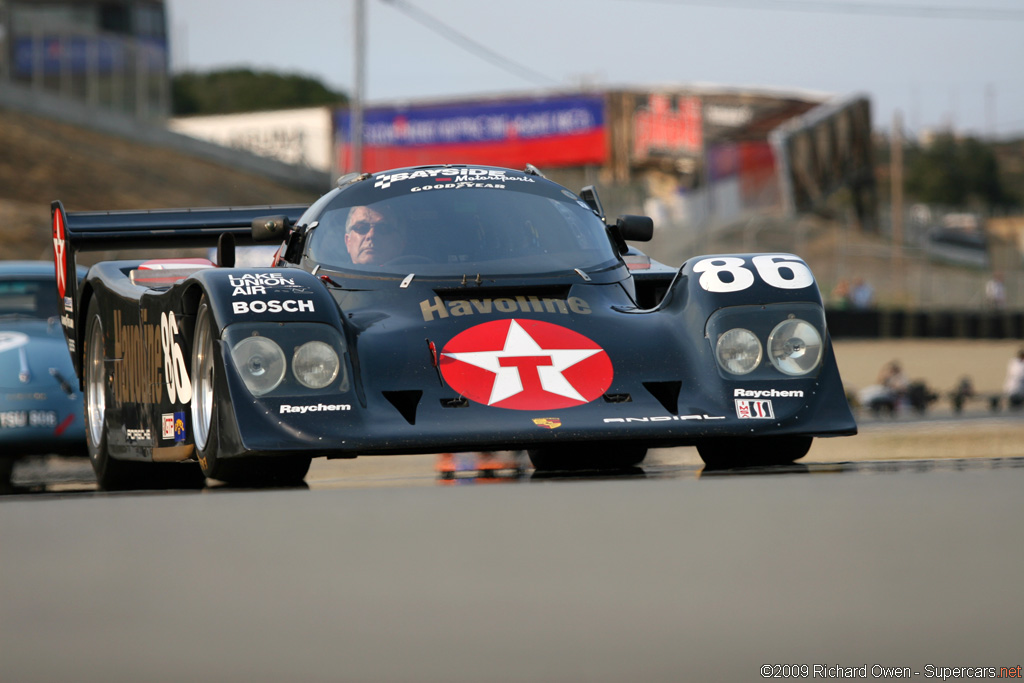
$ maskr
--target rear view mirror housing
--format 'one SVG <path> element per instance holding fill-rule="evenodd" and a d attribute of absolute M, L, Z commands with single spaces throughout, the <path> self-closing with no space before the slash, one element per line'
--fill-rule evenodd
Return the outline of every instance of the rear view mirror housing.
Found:
<path fill-rule="evenodd" d="M 260 217 L 253 220 L 251 224 L 251 234 L 253 241 L 258 242 L 279 241 L 283 241 L 291 227 L 291 223 L 287 216 L 283 215 Z"/>
<path fill-rule="evenodd" d="M 607 225 L 608 233 L 621 254 L 627 253 L 628 249 L 626 241 L 650 241 L 653 236 L 653 221 L 649 216 L 631 215 L 623 215 L 617 218 L 615 225 Z"/>
<path fill-rule="evenodd" d="M 653 221 L 650 217 L 638 215 L 623 215 L 618 218 L 615 226 L 624 240 L 633 241 L 649 241 L 652 239 L 654 230 Z"/>

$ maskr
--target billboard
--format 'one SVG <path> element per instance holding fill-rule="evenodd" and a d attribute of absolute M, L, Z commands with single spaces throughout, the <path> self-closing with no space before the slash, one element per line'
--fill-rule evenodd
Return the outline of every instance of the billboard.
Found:
<path fill-rule="evenodd" d="M 361 171 L 373 172 L 390 168 L 437 163 L 468 163 L 520 167 L 528 163 L 544 167 L 602 165 L 608 157 L 604 98 L 600 95 L 577 95 L 545 98 L 468 102 L 400 107 L 376 107 L 365 110 Z M 340 110 L 335 113 L 334 126 L 339 169 L 351 170 L 350 111 Z"/>
<path fill-rule="evenodd" d="M 780 166 L 780 184 L 785 207 L 790 213 L 812 212 L 823 208 L 828 198 L 841 188 L 849 188 L 859 221 L 868 226 L 873 225 L 876 206 L 872 145 L 870 101 L 867 96 L 857 95 L 822 105 L 781 125 L 771 133 L 770 139 Z"/>
<path fill-rule="evenodd" d="M 173 131 L 236 149 L 243 149 L 258 155 L 274 158 L 289 164 L 299 165 L 326 172 L 331 170 L 331 143 L 332 110 L 327 107 L 310 108 L 204 116 L 179 117 L 168 121 L 168 127 Z"/>
<path fill-rule="evenodd" d="M 657 93 L 646 96 L 646 102 L 641 101 L 633 115 L 633 135 L 632 158 L 636 163 L 658 155 L 700 154 L 704 143 L 702 123 L 702 108 L 700 98 L 695 96 L 673 96 Z"/>

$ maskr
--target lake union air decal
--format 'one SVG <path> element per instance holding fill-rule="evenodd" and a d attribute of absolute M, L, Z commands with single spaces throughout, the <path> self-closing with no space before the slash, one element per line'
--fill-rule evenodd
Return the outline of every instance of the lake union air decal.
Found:
<path fill-rule="evenodd" d="M 520 410 L 551 410 L 584 404 L 599 398 L 612 383 L 613 371 L 611 361 L 603 349 L 587 337 L 561 326 L 537 320 L 513 319 L 487 322 L 467 329 L 450 340 L 441 353 L 440 367 L 445 381 L 455 390 L 470 400 L 490 406 Z"/>

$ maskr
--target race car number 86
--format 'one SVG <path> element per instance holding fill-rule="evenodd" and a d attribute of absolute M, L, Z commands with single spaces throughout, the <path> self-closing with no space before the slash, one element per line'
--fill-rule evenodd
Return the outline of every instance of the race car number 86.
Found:
<path fill-rule="evenodd" d="M 720 293 L 742 291 L 752 286 L 755 282 L 755 275 L 747 266 L 745 259 L 737 257 L 715 257 L 703 259 L 694 265 L 693 271 L 700 274 L 699 283 L 706 291 Z M 751 262 L 760 279 L 767 285 L 781 289 L 799 289 L 813 285 L 813 274 L 803 261 L 794 256 L 766 254 L 752 257 Z"/>
<path fill-rule="evenodd" d="M 174 313 L 161 313 L 161 340 L 163 355 L 165 382 L 170 402 L 186 404 L 190 402 L 192 395 L 192 389 L 183 354 L 175 338 L 178 328 Z"/>

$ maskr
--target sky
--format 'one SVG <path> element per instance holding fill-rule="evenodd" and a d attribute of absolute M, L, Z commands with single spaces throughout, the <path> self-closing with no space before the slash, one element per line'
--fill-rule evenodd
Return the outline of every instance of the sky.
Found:
<path fill-rule="evenodd" d="M 465 96 L 576 90 L 582 87 L 639 89 L 696 84 L 832 94 L 840 97 L 862 93 L 871 97 L 874 129 L 890 129 L 898 115 L 907 134 L 951 129 L 964 134 L 1003 138 L 1024 135 L 1024 0 L 443 0 L 365 0 L 365 100 L 368 105 Z M 207 71 L 238 66 L 313 76 L 331 88 L 351 94 L 355 80 L 355 0 L 296 0 L 259 4 L 246 0 L 166 0 L 173 70 Z"/>

